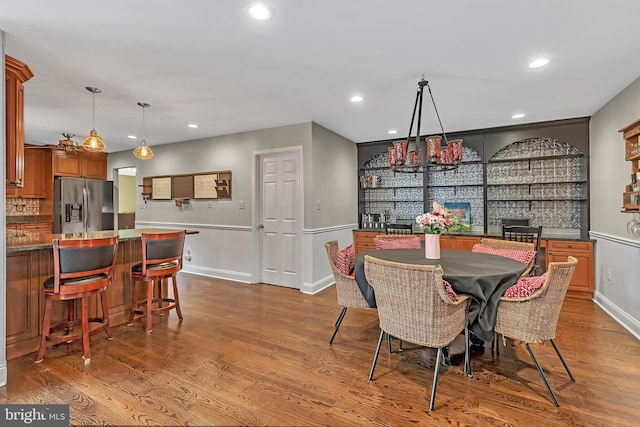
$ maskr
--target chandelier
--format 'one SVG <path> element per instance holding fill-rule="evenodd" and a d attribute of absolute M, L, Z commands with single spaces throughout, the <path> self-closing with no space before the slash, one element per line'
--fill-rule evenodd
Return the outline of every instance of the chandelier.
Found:
<path fill-rule="evenodd" d="M 456 170 L 462 160 L 462 139 L 448 140 L 441 121 L 429 84 L 423 77 L 419 82 L 408 135 L 406 140 L 392 142 L 393 146 L 388 148 L 389 162 L 391 169 L 397 172 L 424 172 L 430 167 L 440 171 Z M 426 137 L 423 144 L 420 140 L 420 130 L 423 100 L 423 94 L 425 85 L 427 87 L 443 136 L 437 135 Z M 416 134 L 413 142 L 411 136 L 417 112 L 417 119 Z"/>
<path fill-rule="evenodd" d="M 105 150 L 105 144 L 100 136 L 95 129 L 95 93 L 101 93 L 100 89 L 93 87 L 86 87 L 84 88 L 92 93 L 93 105 L 92 112 L 93 110 L 93 127 L 91 131 L 89 136 L 84 140 L 82 144 L 83 148 L 89 151 L 96 152 L 100 152 Z"/>
<path fill-rule="evenodd" d="M 145 135 L 145 116 L 144 112 L 145 108 L 151 105 L 147 103 L 138 102 L 137 105 L 142 107 L 142 114 L 143 132 L 142 139 L 140 145 L 134 151 L 134 156 L 142 160 L 147 160 L 151 159 L 154 155 L 151 149 L 147 145 Z"/>

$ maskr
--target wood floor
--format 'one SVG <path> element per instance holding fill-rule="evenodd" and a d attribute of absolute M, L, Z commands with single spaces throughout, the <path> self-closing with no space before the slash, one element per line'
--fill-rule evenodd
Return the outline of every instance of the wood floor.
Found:
<path fill-rule="evenodd" d="M 34 354 L 8 361 L 8 386 L 0 388 L 0 403 L 69 403 L 72 425 L 319 425 L 346 426 L 365 425 L 398 426 L 402 425 L 621 426 L 638 425 L 640 418 L 640 342 L 591 302 L 566 299 L 562 312 L 556 341 L 577 380 L 572 384 L 550 345 L 532 346 L 561 404 L 555 408 L 523 346 L 509 342 L 495 356 L 489 349 L 472 355 L 473 378 L 464 375 L 458 358 L 454 358 L 455 365 L 441 369 L 434 412 L 427 412 L 436 351 L 406 346 L 404 353 L 381 352 L 373 383 L 366 380 L 379 333 L 376 311 L 349 310 L 332 347 L 328 343 L 339 309 L 333 287 L 311 297 L 296 290 L 266 285 L 249 285 L 184 274 L 179 275 L 183 321 L 179 323 L 174 313 L 154 319 L 153 333 L 146 334 L 140 319 L 131 328 L 123 324 L 114 328 L 114 339 L 108 342 L 102 334 L 91 337 L 92 359 L 83 364 L 80 342 L 48 349 L 43 362 L 35 365 Z"/>

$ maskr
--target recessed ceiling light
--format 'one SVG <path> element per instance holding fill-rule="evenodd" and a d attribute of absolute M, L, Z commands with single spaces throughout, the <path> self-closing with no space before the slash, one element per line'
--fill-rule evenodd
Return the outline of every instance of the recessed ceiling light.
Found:
<path fill-rule="evenodd" d="M 262 3 L 250 3 L 246 8 L 248 15 L 252 18 L 256 20 L 262 21 L 267 20 L 272 18 L 274 14 L 273 10 Z"/>
<path fill-rule="evenodd" d="M 128 135 L 127 138 L 132 139 L 137 139 L 137 136 L 133 135 Z"/>
<path fill-rule="evenodd" d="M 526 115 L 522 113 L 517 113 L 511 116 L 513 117 L 511 118 L 516 119 L 522 118 Z"/>
<path fill-rule="evenodd" d="M 190 124 L 186 125 L 190 128 L 197 128 L 200 126 L 196 124 L 191 123 L 193 124 Z"/>
<path fill-rule="evenodd" d="M 388 134 L 397 134 L 398 132 L 397 130 L 393 129 L 391 130 L 390 131 L 389 129 Z"/>
<path fill-rule="evenodd" d="M 361 102 L 363 101 L 363 97 L 359 95 L 356 95 L 352 97 L 351 96 L 350 101 L 356 103 Z"/>
<path fill-rule="evenodd" d="M 531 68 L 536 68 L 544 66 L 548 64 L 549 62 L 549 60 L 545 58 L 539 58 L 541 59 L 537 59 L 530 63 L 529 66 Z"/>

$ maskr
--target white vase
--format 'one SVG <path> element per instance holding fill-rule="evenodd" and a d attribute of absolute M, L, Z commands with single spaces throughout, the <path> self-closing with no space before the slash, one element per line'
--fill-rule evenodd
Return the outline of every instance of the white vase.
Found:
<path fill-rule="evenodd" d="M 440 259 L 440 234 L 425 234 L 425 257 L 428 259 Z"/>

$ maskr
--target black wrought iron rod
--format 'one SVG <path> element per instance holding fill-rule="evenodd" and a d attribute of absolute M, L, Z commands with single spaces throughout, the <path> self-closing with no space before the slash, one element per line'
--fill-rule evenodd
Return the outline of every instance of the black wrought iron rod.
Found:
<path fill-rule="evenodd" d="M 445 146 L 448 142 L 448 140 L 441 121 L 436 105 L 431 89 L 428 83 L 428 81 L 426 84 L 428 88 L 430 97 L 432 101 L 436 115 L 442 131 L 445 143 Z"/>

